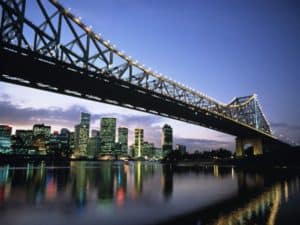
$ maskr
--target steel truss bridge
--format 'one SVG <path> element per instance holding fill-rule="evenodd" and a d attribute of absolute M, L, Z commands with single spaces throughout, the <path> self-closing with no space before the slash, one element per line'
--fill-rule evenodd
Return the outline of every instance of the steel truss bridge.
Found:
<path fill-rule="evenodd" d="M 256 95 L 235 98 L 228 104 L 221 103 L 199 92 L 151 70 L 125 54 L 99 34 L 94 32 L 91 27 L 83 23 L 80 18 L 73 14 L 56 0 L 33 0 L 26 2 L 26 0 L 0 0 L 1 23 L 0 28 L 0 80 L 6 82 L 88 99 L 143 111 L 195 124 L 243 138 L 254 137 L 269 141 L 278 141 L 272 134 L 269 124 L 263 112 Z M 31 8 L 35 7 L 34 13 L 27 9 L 29 3 Z"/>

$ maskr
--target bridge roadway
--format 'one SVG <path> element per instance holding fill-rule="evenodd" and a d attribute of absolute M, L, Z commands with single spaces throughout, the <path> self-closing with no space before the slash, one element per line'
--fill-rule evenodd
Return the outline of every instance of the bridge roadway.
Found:
<path fill-rule="evenodd" d="M 150 113 L 202 126 L 239 137 L 250 137 L 260 138 L 263 142 L 283 144 L 274 137 L 244 124 L 239 123 L 233 119 L 222 117 L 212 113 L 185 103 L 129 83 L 106 74 L 97 74 L 83 69 L 34 52 L 5 43 L 1 43 L 0 54 L 0 80 L 6 82 L 39 89 L 82 98 L 89 100 L 107 103 Z"/>

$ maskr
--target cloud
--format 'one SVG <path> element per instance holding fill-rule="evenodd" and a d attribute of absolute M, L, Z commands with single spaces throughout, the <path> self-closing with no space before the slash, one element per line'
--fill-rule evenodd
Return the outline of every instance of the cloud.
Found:
<path fill-rule="evenodd" d="M 31 125 L 34 123 L 41 123 L 54 124 L 68 127 L 72 127 L 74 125 L 74 121 L 79 121 L 80 112 L 87 110 L 84 107 L 75 105 L 71 107 L 66 110 L 64 110 L 58 107 L 52 107 L 44 109 L 37 109 L 29 107 L 22 107 L 13 104 L 9 101 L 5 100 L 0 100 L 0 122 L 3 123 L 21 125 Z"/>

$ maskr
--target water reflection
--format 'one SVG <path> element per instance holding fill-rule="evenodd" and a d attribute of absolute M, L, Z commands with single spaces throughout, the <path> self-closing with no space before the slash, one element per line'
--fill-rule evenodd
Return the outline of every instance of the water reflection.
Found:
<path fill-rule="evenodd" d="M 242 224 L 275 224 L 283 204 L 290 204 L 290 199 L 299 194 L 300 183 L 298 175 L 287 178 L 270 179 L 270 175 L 253 172 L 239 171 L 232 167 L 221 167 L 217 165 L 210 166 L 204 165 L 164 165 L 156 163 L 138 162 L 133 163 L 113 162 L 83 162 L 72 162 L 66 165 L 50 166 L 43 163 L 39 165 L 28 164 L 23 167 L 4 166 L 0 167 L 0 209 L 0 221 L 11 221 L 11 224 L 28 224 L 19 222 L 13 216 L 12 211 L 21 214 L 29 214 L 34 222 L 41 213 L 47 213 L 50 208 L 57 217 L 53 216 L 53 224 L 60 224 L 61 216 L 73 218 L 73 224 L 85 224 L 81 221 L 75 219 L 74 214 L 90 220 L 90 224 L 98 223 L 105 219 L 106 224 L 128 224 L 159 223 L 168 219 L 172 216 L 176 216 L 200 210 L 197 216 L 197 221 L 190 224 L 214 224 L 218 225 L 225 224 L 237 225 Z M 217 204 L 212 210 L 207 210 L 206 207 Z M 117 211 L 118 217 L 113 216 Z M 44 224 L 50 224 L 46 220 Z"/>

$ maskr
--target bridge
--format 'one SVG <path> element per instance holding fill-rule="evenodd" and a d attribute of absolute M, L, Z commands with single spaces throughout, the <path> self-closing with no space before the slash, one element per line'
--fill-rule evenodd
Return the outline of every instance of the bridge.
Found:
<path fill-rule="evenodd" d="M 29 12 L 26 0 L 0 0 L 1 19 L 0 24 L 0 81 L 11 83 L 34 88 L 106 103 L 155 114 L 205 127 L 236 136 L 236 152 L 237 156 L 243 156 L 245 144 L 252 144 L 255 155 L 263 154 L 263 149 L 266 143 L 282 143 L 272 134 L 270 126 L 263 112 L 256 94 L 235 98 L 228 104 L 222 103 L 202 93 L 188 87 L 148 68 L 119 50 L 100 34 L 93 31 L 91 27 L 82 22 L 81 18 L 75 15 L 68 9 L 64 7 L 56 0 L 31 0 L 30 3 L 40 15 L 39 17 Z"/>

